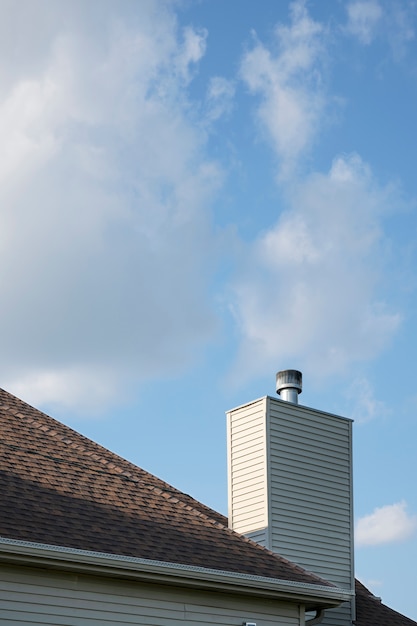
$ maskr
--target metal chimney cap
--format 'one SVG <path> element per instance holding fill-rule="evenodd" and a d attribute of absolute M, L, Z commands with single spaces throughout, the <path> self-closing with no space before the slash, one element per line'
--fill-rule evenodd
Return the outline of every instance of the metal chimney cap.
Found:
<path fill-rule="evenodd" d="M 297 403 L 298 394 L 302 393 L 302 373 L 297 370 L 281 370 L 276 375 L 276 391 L 279 395 L 283 395 L 283 399 L 289 401 Z"/>

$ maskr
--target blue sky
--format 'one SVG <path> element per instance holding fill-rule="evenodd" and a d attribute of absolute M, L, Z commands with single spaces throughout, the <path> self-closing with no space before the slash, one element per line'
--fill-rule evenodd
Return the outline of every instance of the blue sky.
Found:
<path fill-rule="evenodd" d="M 2 287 L 0 373 L 3 387 L 223 513 L 227 512 L 225 410 L 274 392 L 275 371 L 288 368 L 301 369 L 305 381 L 300 403 L 355 418 L 354 462 L 357 576 L 389 605 L 416 620 L 414 563 L 417 557 L 416 355 L 417 137 L 417 3 L 398 0 L 279 2 L 275 0 L 123 1 L 1 0 L 0 139 L 0 276 Z"/>

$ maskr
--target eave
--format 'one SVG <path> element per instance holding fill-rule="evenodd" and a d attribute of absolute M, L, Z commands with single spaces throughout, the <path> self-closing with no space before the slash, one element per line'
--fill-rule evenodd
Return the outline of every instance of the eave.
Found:
<path fill-rule="evenodd" d="M 11 564 L 69 571 L 81 574 L 127 579 L 142 582 L 167 585 L 215 592 L 241 594 L 304 604 L 307 609 L 334 607 L 354 597 L 354 592 L 331 586 L 318 585 L 218 570 L 182 564 L 171 563 L 105 553 L 87 551 L 78 549 L 4 538 L 0 538 L 0 562 Z"/>

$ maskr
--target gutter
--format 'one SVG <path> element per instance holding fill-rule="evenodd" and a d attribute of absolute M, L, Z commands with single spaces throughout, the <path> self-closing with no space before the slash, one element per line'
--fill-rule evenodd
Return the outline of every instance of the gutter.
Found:
<path fill-rule="evenodd" d="M 354 597 L 354 592 L 331 586 L 318 585 L 206 568 L 119 555 L 82 550 L 74 548 L 37 543 L 0 537 L 0 562 L 17 565 L 57 569 L 86 574 L 127 579 L 146 582 L 228 593 L 232 592 L 248 595 L 301 602 L 310 607 L 334 607 Z"/>

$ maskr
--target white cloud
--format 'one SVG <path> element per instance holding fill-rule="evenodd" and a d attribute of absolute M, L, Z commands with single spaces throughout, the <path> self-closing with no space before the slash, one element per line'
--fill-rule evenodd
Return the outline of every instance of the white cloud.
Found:
<path fill-rule="evenodd" d="M 177 70 L 179 74 L 187 84 L 191 79 L 191 68 L 201 60 L 206 51 L 206 41 L 208 32 L 204 29 L 197 31 L 190 27 L 185 27 L 183 33 L 183 43 L 177 56 Z"/>
<path fill-rule="evenodd" d="M 357 523 L 355 533 L 355 541 L 357 546 L 377 545 L 402 541 L 408 539 L 415 531 L 417 527 L 417 516 L 408 514 L 407 510 L 407 503 L 403 501 L 392 505 L 388 505 L 375 509 L 372 514 L 360 518 Z"/>
<path fill-rule="evenodd" d="M 373 179 L 369 169 L 357 155 L 337 158 L 328 174 L 315 174 L 292 189 L 288 202 L 288 210 L 282 213 L 275 225 L 260 236 L 242 260 L 242 271 L 234 286 L 234 313 L 242 333 L 242 346 L 236 369 L 239 379 L 268 372 L 278 363 L 292 362 L 313 377 L 327 377 L 346 370 L 353 362 L 370 359 L 381 351 L 398 327 L 401 317 L 384 304 L 384 259 L 389 249 L 382 227 L 384 214 L 398 205 L 399 200 L 394 189 L 380 187 Z"/>
<path fill-rule="evenodd" d="M 221 180 L 221 171 L 204 156 L 205 136 L 188 117 L 190 106 L 185 88 L 205 50 L 205 33 L 186 28 L 181 34 L 169 2 L 84 3 L 40 2 L 34 12 L 32 2 L 1 2 L 0 51 L 15 31 L 14 55 L 0 81 L 0 279 L 2 287 L 0 376 L 3 385 L 38 404 L 60 401 L 80 407 L 108 402 L 120 389 L 123 381 L 140 380 L 184 367 L 212 333 L 216 322 L 209 306 L 206 286 L 210 276 L 210 258 L 213 241 L 207 207 Z"/>
<path fill-rule="evenodd" d="M 387 414 L 387 409 L 384 403 L 379 400 L 375 397 L 374 389 L 370 383 L 366 378 L 355 378 L 349 387 L 346 394 L 351 408 L 349 409 L 348 414 L 358 423 L 363 423 L 368 422 L 376 418 L 381 418 Z"/>
<path fill-rule="evenodd" d="M 377 37 L 388 42 L 395 60 L 401 59 L 406 53 L 408 44 L 415 38 L 415 32 L 413 24 L 415 23 L 416 8 L 414 3 L 402 2 L 381 2 L 377 0 L 358 0 L 350 2 L 347 6 L 347 22 L 344 31 L 357 38 L 362 45 L 371 45 Z"/>
<path fill-rule="evenodd" d="M 211 122 L 218 119 L 232 110 L 233 100 L 235 93 L 235 87 L 233 82 L 219 76 L 215 76 L 210 81 L 207 96 L 207 119 Z"/>
<path fill-rule="evenodd" d="M 257 113 L 262 126 L 273 146 L 279 160 L 279 178 L 284 181 L 293 174 L 300 158 L 311 145 L 321 125 L 325 104 L 322 86 L 323 79 L 320 68 L 323 57 L 323 40 L 325 32 L 323 26 L 310 17 L 303 1 L 296 1 L 291 4 L 291 26 L 279 25 L 276 29 L 276 41 L 279 49 L 275 55 L 260 42 L 256 42 L 252 50 L 248 51 L 243 58 L 240 74 L 252 93 L 259 94 L 261 99 Z"/>
<path fill-rule="evenodd" d="M 10 390 L 18 397 L 30 398 L 31 403 L 37 406 L 45 404 L 71 410 L 75 407 L 82 407 L 83 411 L 93 414 L 104 406 L 112 403 L 116 394 L 126 383 L 117 372 L 96 365 L 92 367 L 87 367 L 77 364 L 73 367 L 38 370 L 32 369 L 26 376 L 22 376 L 10 381 L 6 381 L 5 387 Z"/>
<path fill-rule="evenodd" d="M 397 3 L 389 4 L 387 13 L 386 28 L 387 37 L 393 54 L 394 59 L 398 60 L 405 56 L 408 46 L 415 38 L 415 31 L 414 27 L 417 8 L 415 4 L 406 2 L 401 5 Z"/>
<path fill-rule="evenodd" d="M 357 37 L 362 44 L 369 45 L 373 40 L 375 36 L 377 28 L 381 21 L 383 16 L 383 11 L 380 4 L 377 0 L 359 0 L 351 2 L 347 5 L 348 21 L 346 29 L 351 34 Z"/>

